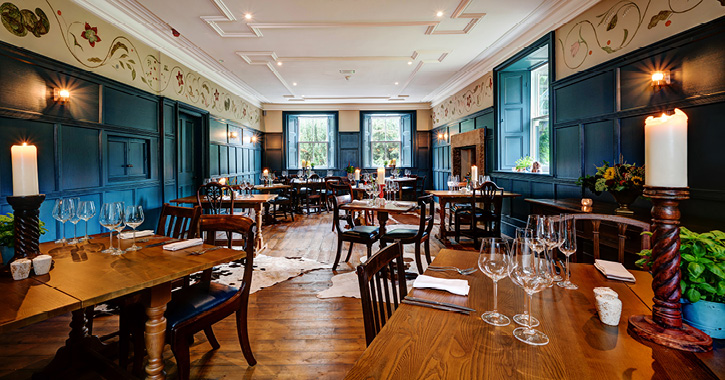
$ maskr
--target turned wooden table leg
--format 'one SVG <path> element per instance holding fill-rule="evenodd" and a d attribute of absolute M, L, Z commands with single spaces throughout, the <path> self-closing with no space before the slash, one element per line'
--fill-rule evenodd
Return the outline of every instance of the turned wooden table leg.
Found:
<path fill-rule="evenodd" d="M 445 210 L 446 204 L 446 200 L 442 198 L 439 198 L 439 208 L 440 222 L 438 238 L 443 242 L 446 238 L 447 234 L 446 221 L 446 214 Z"/>
<path fill-rule="evenodd" d="M 147 379 L 162 380 L 166 378 L 164 370 L 163 355 L 167 323 L 164 313 L 171 298 L 171 283 L 167 282 L 153 287 L 150 292 L 150 296 L 146 308 L 146 314 L 148 318 L 145 324 L 145 331 L 144 335 L 146 348 L 148 357 L 148 362 L 145 368 Z"/>
<path fill-rule="evenodd" d="M 263 221 L 262 210 L 262 204 L 256 204 L 254 208 L 256 216 L 257 232 L 255 238 L 255 252 L 259 252 L 265 249 L 264 240 L 263 241 L 262 230 Z"/>
<path fill-rule="evenodd" d="M 379 236 L 384 236 L 387 231 L 386 230 L 386 224 L 389 216 L 387 212 L 377 211 L 379 226 Z M 380 247 L 381 249 L 385 247 L 386 245 L 381 239 L 380 241 Z"/>
<path fill-rule="evenodd" d="M 85 307 L 72 312 L 72 318 L 70 324 L 71 330 L 64 346 L 59 348 L 51 362 L 40 372 L 33 374 L 32 378 L 35 380 L 52 379 L 60 377 L 67 373 L 78 366 L 83 358 L 80 352 L 83 340 L 88 336 L 88 332 Z"/>

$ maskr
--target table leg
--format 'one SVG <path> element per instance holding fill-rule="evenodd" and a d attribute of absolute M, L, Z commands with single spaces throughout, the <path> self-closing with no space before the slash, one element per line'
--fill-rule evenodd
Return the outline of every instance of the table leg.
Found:
<path fill-rule="evenodd" d="M 260 252 L 266 248 L 263 238 L 262 231 L 263 220 L 262 215 L 262 204 L 255 204 L 254 209 L 256 214 L 257 232 L 255 238 L 255 251 Z"/>
<path fill-rule="evenodd" d="M 88 332 L 85 307 L 77 310 L 72 311 L 72 318 L 70 324 L 71 330 L 64 346 L 59 348 L 51 362 L 41 371 L 33 374 L 32 378 L 35 380 L 58 378 L 61 374 L 66 374 L 78 367 L 81 363 L 83 358 L 81 353 L 83 340 L 88 336 Z"/>
<path fill-rule="evenodd" d="M 377 213 L 379 225 L 379 236 L 383 236 L 387 231 L 386 230 L 386 223 L 388 219 L 388 215 L 389 216 L 387 212 L 378 211 Z M 380 244 L 380 249 L 384 248 L 386 245 L 381 239 Z"/>
<path fill-rule="evenodd" d="M 446 238 L 447 234 L 446 221 L 446 214 L 445 210 L 447 202 L 444 198 L 439 198 L 439 203 L 440 211 L 439 209 L 440 221 L 439 234 L 438 239 L 444 242 Z"/>
<path fill-rule="evenodd" d="M 164 370 L 163 353 L 165 341 L 167 322 L 164 315 L 167 305 L 171 298 L 171 283 L 167 282 L 153 287 L 150 292 L 150 296 L 146 308 L 146 314 L 148 318 L 145 324 L 145 331 L 144 335 L 146 348 L 148 357 L 148 362 L 145 368 L 147 379 L 162 380 L 166 378 Z"/>

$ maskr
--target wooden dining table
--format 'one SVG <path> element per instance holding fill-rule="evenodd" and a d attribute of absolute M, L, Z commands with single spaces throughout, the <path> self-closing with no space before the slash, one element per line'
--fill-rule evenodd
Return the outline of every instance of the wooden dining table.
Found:
<path fill-rule="evenodd" d="M 483 321 L 480 315 L 493 307 L 493 281 L 478 271 L 468 277 L 452 272 L 425 272 L 436 277 L 467 279 L 471 288 L 468 296 L 459 296 L 437 290 L 413 289 L 408 296 L 467 306 L 477 310 L 468 315 L 407 304 L 401 304 L 345 377 L 345 379 L 486 379 L 515 378 L 538 379 L 715 379 L 725 376 L 725 344 L 716 342 L 714 351 L 706 353 L 684 352 L 637 340 L 627 333 L 627 320 L 630 315 L 651 314 L 651 277 L 647 272 L 634 271 L 637 282 L 633 284 L 606 279 L 591 264 L 572 264 L 572 281 L 579 286 L 579 290 L 566 290 L 555 285 L 533 296 L 532 315 L 541 321 L 541 326 L 534 327 L 548 335 L 550 342 L 543 346 L 531 346 L 517 340 L 512 333 L 517 326 L 513 321 L 509 326 L 497 327 Z M 596 312 L 593 287 L 606 286 L 617 292 L 624 306 L 618 327 L 601 323 Z M 505 278 L 498 283 L 498 311 L 510 317 L 524 311 L 524 291 Z M 477 252 L 444 249 L 440 251 L 431 265 L 465 268 L 477 267 Z"/>
<path fill-rule="evenodd" d="M 145 341 L 148 360 L 145 370 L 148 379 L 165 379 L 163 353 L 166 330 L 165 309 L 171 297 L 171 282 L 193 273 L 209 269 L 216 265 L 246 257 L 245 251 L 224 248 L 212 250 L 200 255 L 191 255 L 192 252 L 214 246 L 202 245 L 175 251 L 164 250 L 162 246 L 144 247 L 170 239 L 162 236 L 152 235 L 146 243 L 137 243 L 142 249 L 115 256 L 100 252 L 108 247 L 109 240 L 107 234 L 93 236 L 90 241 L 73 245 L 46 243 L 40 244 L 40 253 L 52 255 L 54 268 L 47 274 L 16 281 L 0 278 L 0 331 L 32 324 L 67 312 L 72 311 L 71 329 L 66 345 L 60 348 L 51 363 L 39 374 L 38 378 L 56 378 L 63 369 L 73 366 L 79 360 L 94 362 L 108 360 L 98 354 L 103 346 L 99 339 L 89 333 L 86 310 L 98 304 L 136 293 L 141 291 L 146 307 Z M 131 247 L 131 239 L 121 241 L 121 249 Z"/>
<path fill-rule="evenodd" d="M 234 199 L 234 208 L 246 208 L 255 210 L 256 222 L 258 227 L 255 237 L 255 252 L 260 252 L 267 248 L 262 232 L 263 220 L 263 214 L 262 210 L 268 211 L 269 201 L 276 198 L 277 194 L 253 194 L 246 196 L 236 195 Z M 198 201 L 196 196 L 188 196 L 186 197 L 178 198 L 170 201 L 171 203 L 180 204 L 189 204 L 196 205 Z M 208 204 L 204 196 L 201 198 L 202 206 Z M 223 207 L 229 207 L 231 203 L 223 202 Z"/>
<path fill-rule="evenodd" d="M 441 190 L 426 190 L 426 193 L 438 198 L 439 207 L 440 223 L 438 238 L 442 241 L 445 241 L 446 237 L 455 235 L 454 231 L 449 231 L 446 222 L 446 205 L 449 203 L 462 203 L 469 202 L 472 194 L 461 191 Z M 504 191 L 502 196 L 504 199 L 511 198 L 520 197 L 520 194 Z"/>

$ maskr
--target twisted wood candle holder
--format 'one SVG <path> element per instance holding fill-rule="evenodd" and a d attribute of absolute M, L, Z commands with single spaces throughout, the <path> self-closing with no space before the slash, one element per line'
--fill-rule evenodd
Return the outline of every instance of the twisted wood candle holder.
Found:
<path fill-rule="evenodd" d="M 45 198 L 44 194 L 30 196 L 11 196 L 7 197 L 8 203 L 13 207 L 14 215 L 14 256 L 10 261 L 20 258 L 33 257 L 39 253 L 39 240 L 40 236 L 39 219 L 39 208 Z"/>
<path fill-rule="evenodd" d="M 652 316 L 640 315 L 629 317 L 628 328 L 630 335 L 644 339 L 668 347 L 686 351 L 703 352 L 712 350 L 712 339 L 706 334 L 695 328 L 683 323 L 680 302 L 681 295 L 680 280 L 680 230 L 679 226 L 680 214 L 678 207 L 679 202 L 689 198 L 689 192 L 687 188 L 662 188 L 645 186 L 644 196 L 650 197 L 653 203 L 652 212 L 653 229 L 652 243 L 652 256 L 653 260 L 652 271 L 653 278 L 652 287 L 655 295 L 653 299 L 654 303 Z"/>

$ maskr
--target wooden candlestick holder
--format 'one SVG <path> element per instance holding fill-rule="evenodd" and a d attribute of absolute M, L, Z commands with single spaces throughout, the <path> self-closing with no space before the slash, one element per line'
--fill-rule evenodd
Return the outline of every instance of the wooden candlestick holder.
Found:
<path fill-rule="evenodd" d="M 686 351 L 703 352 L 712 350 L 713 340 L 700 330 L 683 323 L 680 302 L 681 295 L 680 278 L 680 212 L 678 206 L 679 202 L 689 198 L 689 190 L 685 188 L 666 188 L 645 186 L 644 196 L 649 197 L 653 203 L 652 212 L 653 229 L 652 242 L 652 287 L 655 295 L 652 315 L 629 316 L 628 331 L 630 335 L 668 347 Z"/>
<path fill-rule="evenodd" d="M 45 198 L 44 194 L 29 196 L 11 196 L 7 197 L 8 203 L 12 206 L 14 213 L 14 255 L 10 261 L 20 258 L 31 258 L 39 254 L 39 240 L 40 236 L 39 219 L 39 208 Z"/>

